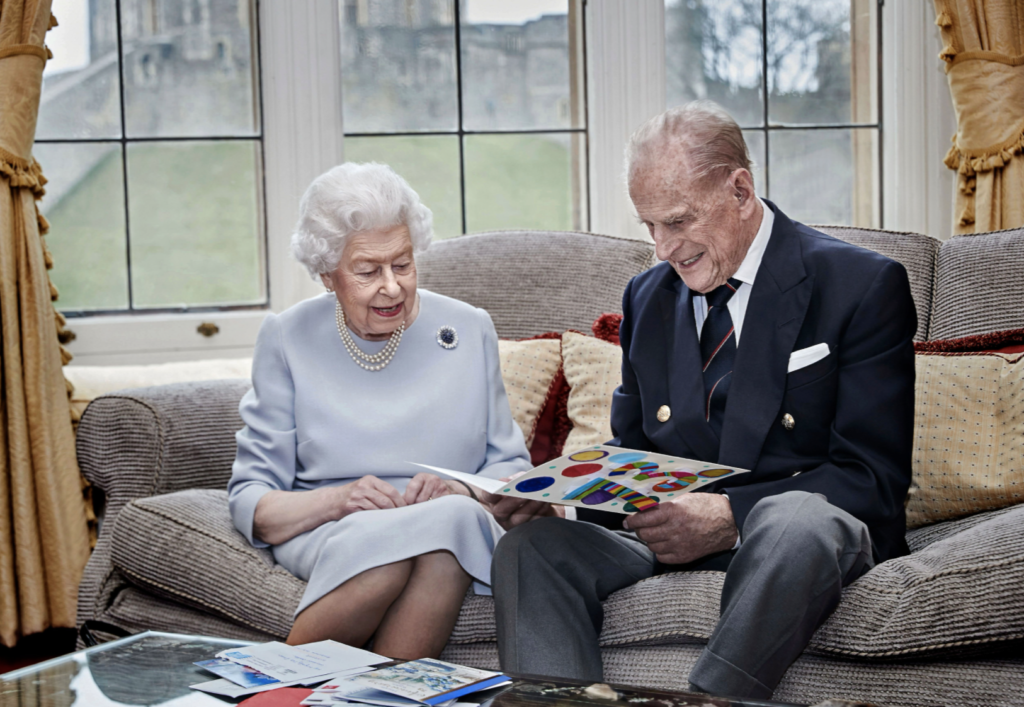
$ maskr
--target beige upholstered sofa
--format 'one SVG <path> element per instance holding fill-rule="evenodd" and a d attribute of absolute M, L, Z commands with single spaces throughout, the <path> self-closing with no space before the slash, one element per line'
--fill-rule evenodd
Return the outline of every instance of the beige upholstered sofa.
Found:
<path fill-rule="evenodd" d="M 951 495 L 939 517 L 964 516 L 908 530 L 912 555 L 881 564 L 846 590 L 842 603 L 778 686 L 776 700 L 811 703 L 833 696 L 896 705 L 964 704 L 969 705 L 1024 704 L 1024 506 L 1012 506 L 1024 491 L 1020 465 L 1024 443 L 1008 387 L 983 400 L 977 429 L 957 424 L 957 404 L 970 406 L 971 382 L 936 403 L 922 389 L 919 363 L 919 441 L 914 473 L 931 459 L 939 466 L 915 485 L 916 522 L 928 522 L 935 509 L 922 499 Z M 131 630 L 156 629 L 263 640 L 286 636 L 304 584 L 274 563 L 270 551 L 253 549 L 231 525 L 224 491 L 234 455 L 234 433 L 241 425 L 236 405 L 250 383 L 243 379 L 178 384 L 117 392 L 99 397 L 88 406 L 77 433 L 80 466 L 105 504 L 99 540 L 79 590 L 79 622 L 92 618 Z M 599 313 L 620 311 L 620 296 L 628 279 L 654 263 L 651 246 L 639 242 L 581 233 L 498 232 L 438 242 L 419 261 L 422 286 L 487 308 L 502 338 L 518 338 L 571 329 L 587 332 Z M 1024 326 L 1024 230 L 958 237 L 944 243 L 916 234 L 831 228 L 833 235 L 892 256 L 907 266 L 919 315 L 918 340 L 950 339 Z M 602 640 L 608 681 L 666 688 L 686 688 L 686 677 L 715 624 L 723 574 L 710 572 L 659 576 L 614 594 L 607 602 Z M 491 598 L 469 596 L 443 658 L 471 665 L 498 667 Z M 1012 356 L 996 360 L 996 386 L 1018 383 L 1024 364 Z M 973 483 L 967 476 L 1006 463 L 989 488 L 965 493 L 950 488 Z M 952 372 L 941 381 L 971 379 L 971 371 Z M 931 421 L 934 404 L 950 417 Z M 935 360 L 962 364 L 975 358 Z"/>

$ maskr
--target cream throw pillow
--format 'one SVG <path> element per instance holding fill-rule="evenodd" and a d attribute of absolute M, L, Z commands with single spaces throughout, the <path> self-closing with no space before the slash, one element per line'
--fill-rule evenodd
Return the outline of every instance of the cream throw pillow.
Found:
<path fill-rule="evenodd" d="M 94 398 L 121 389 L 146 387 L 184 382 L 233 378 L 249 378 L 251 374 L 252 358 L 210 359 L 206 360 L 143 365 L 91 366 L 66 366 L 63 370 L 65 377 L 74 387 L 71 403 L 83 409 Z"/>
<path fill-rule="evenodd" d="M 907 527 L 914 527 L 1017 504 L 1024 500 L 1024 354 L 918 354 L 916 358 L 915 445 L 913 460 L 913 479 L 907 509 Z"/>
<path fill-rule="evenodd" d="M 528 448 L 532 446 L 537 423 L 551 387 L 561 365 L 560 341 L 556 339 L 537 339 L 522 341 L 499 340 L 499 351 L 501 372 L 513 417 L 522 431 Z"/>
<path fill-rule="evenodd" d="M 568 415 L 573 425 L 563 449 L 563 454 L 569 454 L 581 448 L 604 443 L 613 437 L 610 425 L 612 394 L 621 383 L 622 350 L 619 346 L 589 336 L 567 331 L 562 337 L 562 353 L 564 372 L 570 388 L 568 403 Z"/>

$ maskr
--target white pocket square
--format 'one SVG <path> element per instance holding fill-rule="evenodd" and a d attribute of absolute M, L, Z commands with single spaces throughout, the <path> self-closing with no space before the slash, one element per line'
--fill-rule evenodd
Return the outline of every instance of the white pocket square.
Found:
<path fill-rule="evenodd" d="M 787 373 L 791 373 L 806 367 L 825 358 L 831 353 L 828 344 L 824 343 L 820 343 L 810 347 L 792 352 L 790 356 Z"/>

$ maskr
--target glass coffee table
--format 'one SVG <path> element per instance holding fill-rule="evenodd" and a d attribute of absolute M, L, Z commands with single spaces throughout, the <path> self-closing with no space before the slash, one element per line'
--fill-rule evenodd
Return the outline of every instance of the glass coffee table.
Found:
<path fill-rule="evenodd" d="M 5 674 L 0 676 L 0 707 L 35 705 L 43 707 L 101 707 L 131 705 L 163 705 L 172 703 L 177 707 L 210 707 L 231 704 L 216 697 L 190 689 L 190 685 L 214 679 L 214 676 L 192 664 L 196 661 L 208 659 L 227 647 L 247 645 L 251 642 L 155 632 L 145 632 L 99 645 Z"/>
<path fill-rule="evenodd" d="M 42 707 L 106 707 L 132 705 L 173 705 L 177 707 L 204 707 L 229 705 L 237 702 L 190 690 L 189 685 L 214 679 L 212 675 L 194 666 L 193 662 L 211 658 L 226 647 L 252 645 L 244 641 L 156 632 L 145 632 L 0 675 L 0 707 L 35 705 Z M 486 707 L 787 707 L 779 703 L 751 700 L 740 700 L 613 685 L 597 696 L 586 682 L 513 675 L 514 684 L 466 698 Z"/>

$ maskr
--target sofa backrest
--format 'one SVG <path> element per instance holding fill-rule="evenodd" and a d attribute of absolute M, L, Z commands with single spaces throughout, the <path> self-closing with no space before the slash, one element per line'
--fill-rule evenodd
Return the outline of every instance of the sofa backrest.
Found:
<path fill-rule="evenodd" d="M 843 241 L 874 251 L 899 262 L 906 268 L 918 316 L 918 328 L 914 340 L 923 341 L 930 337 L 929 326 L 933 300 L 936 263 L 941 244 L 939 240 L 922 234 L 836 226 L 813 226 L 817 229 Z"/>
<path fill-rule="evenodd" d="M 120 391 L 104 395 L 91 402 L 82 417 L 76 436 L 77 456 L 80 468 L 86 479 L 106 493 L 106 514 L 109 519 L 133 499 L 194 488 L 226 488 L 236 451 L 235 434 L 243 425 L 238 409 L 240 399 L 252 384 L 246 379 L 179 383 Z"/>
<path fill-rule="evenodd" d="M 942 243 L 938 256 L 934 300 L 929 329 L 929 340 L 950 339 L 989 333 L 1002 330 L 1024 328 L 1024 228 L 956 236 Z"/>
<path fill-rule="evenodd" d="M 419 285 L 429 290 L 468 302 L 489 311 L 500 338 L 524 338 L 547 332 L 560 332 L 571 329 L 589 332 L 593 321 L 604 312 L 621 312 L 621 299 L 626 285 L 631 278 L 655 264 L 654 246 L 644 241 L 577 232 L 535 231 L 499 231 L 463 236 L 433 243 L 429 250 L 417 257 Z"/>

